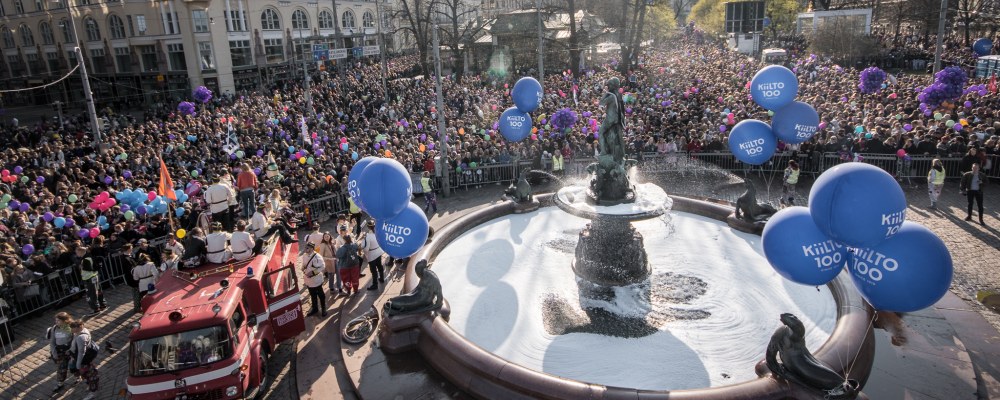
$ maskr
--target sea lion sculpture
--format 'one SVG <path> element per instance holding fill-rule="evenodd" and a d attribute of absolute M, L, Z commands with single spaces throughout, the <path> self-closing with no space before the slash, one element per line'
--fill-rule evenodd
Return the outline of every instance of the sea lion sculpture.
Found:
<path fill-rule="evenodd" d="M 523 170 L 519 175 L 519 177 L 516 182 L 510 185 L 505 191 L 505 196 L 513 201 L 517 203 L 531 202 L 533 199 L 530 182 L 529 184 L 527 177 L 529 170 Z"/>
<path fill-rule="evenodd" d="M 434 272 L 428 269 L 428 265 L 426 260 L 420 260 L 415 266 L 415 271 L 420 280 L 416 287 L 409 293 L 394 297 L 386 302 L 383 309 L 384 314 L 390 316 L 437 310 L 441 309 L 444 300 L 440 281 Z"/>
<path fill-rule="evenodd" d="M 775 377 L 812 389 L 822 392 L 825 399 L 839 400 L 856 399 L 860 391 L 858 381 L 846 379 L 815 358 L 807 348 L 805 342 L 805 329 L 803 324 L 795 315 L 788 313 L 783 313 L 780 318 L 784 326 L 778 327 L 772 336 L 766 352 L 766 365 Z"/>
<path fill-rule="evenodd" d="M 767 204 L 757 203 L 757 192 L 754 185 L 749 181 L 745 181 L 746 191 L 737 199 L 736 203 L 735 218 L 750 222 L 765 221 L 778 211 L 775 208 Z"/>

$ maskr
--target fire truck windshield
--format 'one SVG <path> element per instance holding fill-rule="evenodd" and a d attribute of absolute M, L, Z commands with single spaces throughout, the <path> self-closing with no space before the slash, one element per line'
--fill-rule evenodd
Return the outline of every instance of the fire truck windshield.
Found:
<path fill-rule="evenodd" d="M 148 376 L 168 372 L 173 372 L 199 366 L 207 365 L 231 357 L 233 352 L 228 330 L 224 325 L 210 327 L 134 341 L 131 346 L 130 371 L 131 376 Z"/>

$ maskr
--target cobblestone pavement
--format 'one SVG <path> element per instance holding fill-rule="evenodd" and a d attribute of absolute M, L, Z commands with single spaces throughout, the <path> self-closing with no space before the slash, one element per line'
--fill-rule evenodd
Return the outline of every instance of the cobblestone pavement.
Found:
<path fill-rule="evenodd" d="M 968 302 L 975 305 L 992 325 L 1000 331 L 1000 316 L 980 305 L 975 299 L 978 290 L 1000 290 L 1000 212 L 1000 196 L 987 188 L 985 226 L 964 221 L 966 201 L 958 192 L 958 182 L 948 181 L 936 210 L 929 210 L 925 186 L 904 186 L 910 207 L 906 219 L 923 224 L 940 236 L 951 250 L 955 265 L 955 275 L 951 291 Z M 49 360 L 44 333 L 52 323 L 55 310 L 50 310 L 38 317 L 19 322 L 15 328 L 16 338 L 13 344 L 0 351 L 0 399 L 80 399 L 86 395 L 86 387 L 82 382 L 54 396 L 50 392 L 55 386 L 55 365 Z M 100 399 L 124 398 L 127 369 L 127 334 L 129 326 L 138 319 L 131 311 L 131 293 L 128 287 L 121 285 L 105 290 L 111 309 L 88 320 L 88 325 L 98 342 L 110 341 L 121 350 L 113 354 L 102 353 L 98 361 L 101 374 L 101 390 L 97 393 Z M 733 200 L 744 191 L 740 178 L 722 172 L 710 172 L 657 174 L 648 178 L 666 188 L 668 192 Z M 439 199 L 440 212 L 432 217 L 432 226 L 443 226 L 459 215 L 457 211 L 499 200 L 504 185 L 484 185 L 459 190 L 451 197 Z M 264 398 L 271 399 L 299 398 L 295 382 L 295 343 L 282 343 L 270 359 L 271 386 Z M 780 177 L 754 173 L 751 178 L 757 185 L 760 199 L 775 203 L 780 193 Z M 84 301 L 75 301 L 61 309 L 78 317 L 88 311 Z M 797 202 L 805 203 L 811 179 L 806 178 L 799 184 Z M 423 207 L 422 199 L 416 199 L 417 203 Z"/>

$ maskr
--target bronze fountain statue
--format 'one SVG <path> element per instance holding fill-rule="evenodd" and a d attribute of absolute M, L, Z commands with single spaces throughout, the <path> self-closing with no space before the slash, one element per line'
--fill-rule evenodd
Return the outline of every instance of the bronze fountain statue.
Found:
<path fill-rule="evenodd" d="M 757 192 L 755 187 L 751 181 L 747 180 L 744 183 L 747 189 L 737 200 L 735 210 L 735 217 L 746 222 L 761 222 L 765 221 L 778 211 L 775 208 L 767 204 L 757 203 Z"/>
<path fill-rule="evenodd" d="M 441 309 L 444 300 L 440 281 L 434 272 L 428 269 L 428 265 L 426 260 L 421 260 L 415 266 L 415 273 L 420 280 L 417 286 L 409 293 L 394 297 L 387 301 L 383 308 L 384 314 L 388 316 L 416 313 L 427 311 L 432 311 Z"/>
<path fill-rule="evenodd" d="M 599 104 L 606 109 L 606 116 L 599 129 L 598 140 L 600 154 L 597 162 L 589 165 L 587 171 L 595 175 L 590 184 L 588 195 L 593 203 L 601 205 L 612 205 L 635 202 L 635 195 L 627 171 L 637 163 L 635 159 L 626 159 L 626 148 L 624 136 L 625 121 L 624 116 L 624 103 L 619 92 L 620 82 L 618 78 L 610 78 L 607 82 L 607 90 Z"/>
<path fill-rule="evenodd" d="M 822 398 L 834 400 L 842 399 L 844 400 L 856 398 L 860 391 L 858 382 L 850 379 L 846 379 L 825 365 L 814 357 L 806 346 L 804 337 L 805 333 L 804 325 L 795 315 L 788 313 L 783 313 L 780 318 L 784 325 L 776 329 L 767 348 L 766 355 L 766 365 L 776 378 L 782 379 L 822 393 Z"/>

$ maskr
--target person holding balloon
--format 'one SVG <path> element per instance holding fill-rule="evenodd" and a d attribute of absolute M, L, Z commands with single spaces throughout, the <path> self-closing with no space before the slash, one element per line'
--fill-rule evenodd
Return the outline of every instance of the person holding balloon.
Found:
<path fill-rule="evenodd" d="M 927 175 L 928 187 L 928 192 L 930 200 L 930 204 L 929 208 L 936 209 L 936 204 L 943 188 L 946 175 L 946 172 L 940 159 L 936 158 L 932 160 L 932 165 Z"/>

